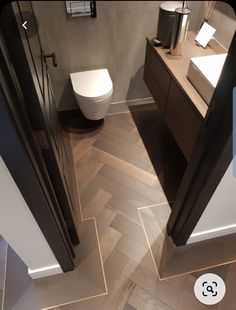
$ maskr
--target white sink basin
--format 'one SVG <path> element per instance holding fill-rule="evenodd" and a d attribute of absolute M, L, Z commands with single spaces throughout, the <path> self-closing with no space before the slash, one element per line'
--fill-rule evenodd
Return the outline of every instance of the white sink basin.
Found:
<path fill-rule="evenodd" d="M 227 54 L 220 54 L 218 55 L 212 55 L 208 56 L 198 57 L 191 58 L 187 75 L 187 77 L 196 89 L 206 102 L 208 104 L 210 103 L 214 90 L 216 86 L 222 70 Z"/>

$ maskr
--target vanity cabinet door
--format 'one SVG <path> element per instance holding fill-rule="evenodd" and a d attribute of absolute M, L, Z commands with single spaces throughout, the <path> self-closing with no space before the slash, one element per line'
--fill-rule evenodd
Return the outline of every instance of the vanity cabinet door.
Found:
<path fill-rule="evenodd" d="M 160 113 L 164 116 L 165 112 L 165 108 L 169 90 L 171 79 L 171 77 L 164 65 L 161 62 L 159 58 L 155 53 L 155 52 L 152 48 L 148 42 L 146 46 L 146 51 L 144 71 L 144 80 L 157 105 L 158 105 Z"/>
<path fill-rule="evenodd" d="M 202 124 L 202 119 L 198 113 L 194 109 L 191 102 L 189 100 L 182 92 L 177 84 L 172 80 L 170 91 L 167 104 L 166 109 L 165 119 L 168 125 L 168 126 L 180 147 L 187 160 L 190 158 L 194 145 Z"/>
<path fill-rule="evenodd" d="M 162 63 L 158 56 L 153 49 L 149 43 L 147 43 L 146 47 L 145 66 L 147 65 L 148 67 L 151 71 L 155 79 L 155 80 L 165 96 L 167 97 L 168 95 L 171 79 L 171 77 L 165 66 Z"/>
<path fill-rule="evenodd" d="M 158 105 L 159 111 L 162 116 L 164 116 L 167 97 L 165 97 L 162 91 L 159 86 L 155 80 L 154 76 L 153 76 L 152 72 L 147 65 L 146 65 L 144 69 L 144 80 L 151 94 L 154 99 L 156 104 Z"/>

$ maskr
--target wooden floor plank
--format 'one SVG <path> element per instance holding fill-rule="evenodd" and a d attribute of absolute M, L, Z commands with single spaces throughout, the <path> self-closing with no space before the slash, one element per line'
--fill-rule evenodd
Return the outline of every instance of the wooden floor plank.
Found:
<path fill-rule="evenodd" d="M 86 218 L 93 217 L 97 216 L 106 205 L 109 201 L 111 199 L 112 195 L 102 189 L 99 189 L 98 191 L 91 201 L 86 205 L 82 205 L 82 209 L 84 217 Z"/>
<path fill-rule="evenodd" d="M 148 249 L 148 245 L 144 234 L 142 226 L 136 224 L 131 221 L 127 218 L 119 214 L 114 218 L 114 219 L 110 225 L 112 227 L 123 235 L 133 240 L 142 246 Z"/>
<path fill-rule="evenodd" d="M 137 308 L 135 308 L 129 304 L 127 303 L 123 309 L 124 310 L 137 310 Z"/>
<path fill-rule="evenodd" d="M 103 188 L 103 185 L 107 182 L 107 178 L 103 177 L 98 172 L 88 183 L 85 187 L 81 187 L 79 182 L 79 184 L 80 196 L 82 208 L 86 208 L 86 207 L 101 188 Z M 105 188 L 104 190 L 106 191 Z M 78 173 L 79 175 L 79 172 Z"/>
<path fill-rule="evenodd" d="M 174 308 L 170 308 L 167 304 L 165 304 L 153 296 L 143 289 L 137 286 L 136 286 L 133 291 L 131 295 L 128 300 L 128 303 L 132 306 L 139 310 L 158 310 L 156 309 L 165 310 L 175 310 Z"/>
<path fill-rule="evenodd" d="M 77 161 L 75 156 L 76 163 L 76 167 L 79 166 L 78 177 L 78 181 L 80 186 L 80 190 L 83 191 L 83 190 L 104 165 L 102 162 L 97 160 L 91 149 L 80 159 L 82 160 Z"/>
<path fill-rule="evenodd" d="M 132 154 L 136 154 L 138 158 L 139 156 L 139 155 L 145 152 L 145 148 L 144 148 L 141 146 L 139 146 L 134 142 L 127 141 L 113 134 L 112 134 L 102 131 L 99 136 L 100 137 L 98 138 L 112 146 L 119 146 L 120 149 L 124 151 L 127 150 Z M 141 159 L 141 156 L 140 157 Z"/>
<path fill-rule="evenodd" d="M 107 297 L 101 305 L 101 309 L 104 310 L 109 310 L 113 309 L 122 310 L 126 304 L 129 297 L 132 293 L 133 290 L 135 286 L 133 282 L 126 278 L 121 275 L 119 275 L 115 280 L 113 285 Z"/>
<path fill-rule="evenodd" d="M 127 218 L 131 221 L 137 224 L 137 225 L 141 225 L 141 223 L 139 215 L 137 209 L 127 203 L 127 201 L 125 201 L 120 198 L 115 197 L 113 196 L 109 201 L 107 205 L 107 208 L 109 208 L 119 214 Z"/>
<path fill-rule="evenodd" d="M 121 159 L 103 151 L 99 149 L 92 147 L 92 149 L 97 160 L 111 167 L 119 169 L 122 172 L 144 183 L 145 184 L 155 188 L 162 189 L 157 177 L 157 176 L 150 173 Z"/>
<path fill-rule="evenodd" d="M 129 163 L 135 165 L 140 168 L 145 170 L 149 167 L 150 163 L 149 161 L 139 156 L 140 152 L 138 148 L 134 150 L 134 146 L 132 149 L 133 149 L 131 152 L 131 147 L 129 143 L 125 142 L 120 139 L 118 141 L 113 137 L 112 136 L 108 138 L 107 135 L 100 135 L 96 141 L 93 145 L 95 147 L 113 155 L 128 162 Z"/>
<path fill-rule="evenodd" d="M 93 144 L 97 139 L 97 135 L 95 134 L 96 135 L 92 135 L 86 139 L 85 138 L 79 141 L 79 142 L 73 149 L 73 153 L 76 158 L 76 160 L 78 160 L 84 156 L 88 151 Z"/>
<path fill-rule="evenodd" d="M 99 237 L 103 237 L 102 236 L 106 231 L 115 217 L 118 216 L 116 215 L 118 214 L 111 209 L 106 207 L 104 207 L 96 217 L 97 228 Z"/>
<path fill-rule="evenodd" d="M 107 259 L 114 249 L 117 243 L 120 239 L 122 235 L 119 231 L 109 226 L 105 232 L 101 237 L 100 241 L 100 245 L 103 261 L 104 262 L 106 262 Z"/>
<path fill-rule="evenodd" d="M 137 193 L 130 190 L 126 187 L 117 182 L 114 181 L 110 179 L 106 179 L 103 175 L 103 178 L 107 181 L 103 183 L 102 187 L 105 191 L 109 192 L 112 196 L 118 199 L 121 197 L 126 202 L 130 205 L 136 208 L 152 205 L 153 205 L 153 202 L 149 199 Z"/>
<path fill-rule="evenodd" d="M 107 285 L 109 293 L 112 288 L 115 281 L 121 273 L 122 270 L 129 260 L 127 256 L 117 249 L 117 247 L 115 247 L 111 254 L 106 261 L 104 265 L 104 270 L 105 270 Z"/>
<path fill-rule="evenodd" d="M 133 260 L 137 263 L 143 266 L 150 271 L 157 277 L 156 270 L 154 266 L 152 258 L 149 249 L 146 248 L 138 244 L 138 243 L 131 239 L 123 235 L 117 244 L 116 248 L 125 255 L 129 258 Z"/>
<path fill-rule="evenodd" d="M 138 262 L 131 258 L 126 265 L 122 270 L 122 274 L 132 280 L 135 284 L 143 289 L 153 296 L 154 296 L 175 310 L 189 309 L 198 310 L 202 310 L 207 309 L 207 306 L 200 304 L 197 300 L 194 295 L 193 289 L 195 278 L 191 275 L 187 275 L 170 279 L 168 280 L 160 281 L 153 272 L 147 269 L 145 265 L 136 263 Z M 181 295 L 181 299 L 179 300 L 179 295 Z M 178 305 L 176 302 L 178 300 Z"/>
<path fill-rule="evenodd" d="M 131 117 L 130 118 L 130 113 L 125 114 L 124 112 L 124 114 L 120 114 L 108 116 L 106 120 L 107 123 L 110 123 L 115 126 L 122 128 L 127 131 L 130 132 L 137 132 L 137 129 Z"/>
<path fill-rule="evenodd" d="M 129 142 L 133 144 L 138 144 L 136 143 L 140 140 L 140 136 L 137 131 L 132 133 L 132 132 L 125 130 L 122 127 L 114 126 L 114 124 L 110 123 L 106 123 L 104 127 L 104 128 L 103 132 L 105 132 L 111 135 L 113 135 L 125 140 L 125 141 Z"/>
<path fill-rule="evenodd" d="M 122 172 L 118 169 L 110 167 L 106 165 L 105 165 L 100 169 L 99 174 L 106 177 L 126 187 L 130 190 L 139 194 L 148 199 L 153 203 L 151 204 L 159 203 L 165 201 L 167 201 L 165 196 L 162 190 L 145 184 L 142 182 Z"/>

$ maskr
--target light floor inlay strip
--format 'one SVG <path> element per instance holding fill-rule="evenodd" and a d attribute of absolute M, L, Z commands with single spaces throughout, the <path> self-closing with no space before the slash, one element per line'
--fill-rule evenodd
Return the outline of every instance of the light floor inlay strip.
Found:
<path fill-rule="evenodd" d="M 7 262 L 8 250 L 8 245 L 5 240 L 5 248 L 6 246 L 5 252 L 6 250 L 5 255 L 5 262 L 4 275 L 3 290 L 2 300 L 1 309 L 4 310 L 5 295 L 6 279 Z"/>
<path fill-rule="evenodd" d="M 149 100 L 153 102 L 153 98 L 151 97 L 144 97 L 146 98 L 132 99 L 124 101 L 120 101 L 111 103 L 111 105 L 116 104 L 122 104 L 134 102 L 144 101 L 148 101 Z"/>
<path fill-rule="evenodd" d="M 108 293 L 107 283 L 105 273 L 103 261 L 101 253 L 101 249 L 99 239 L 96 221 L 96 218 L 94 217 L 84 218 L 83 215 L 81 201 L 80 196 L 80 192 L 79 188 L 78 179 L 75 167 L 75 165 L 74 165 L 76 181 L 78 193 L 79 205 L 80 212 L 81 222 L 92 220 L 94 221 L 96 236 L 97 241 L 101 265 L 103 276 L 104 284 L 105 288 L 105 292 L 100 294 L 94 295 L 93 295 L 75 300 L 65 303 L 56 305 L 49 307 L 39 309 L 42 310 L 47 310 L 62 306 L 64 306 L 80 302 L 107 295 Z"/>
<path fill-rule="evenodd" d="M 124 114 L 128 114 L 131 112 L 129 111 L 123 111 L 121 112 L 117 112 L 109 113 L 107 114 L 108 116 L 115 115 Z"/>
<path fill-rule="evenodd" d="M 147 235 L 143 221 L 143 220 L 140 213 L 140 209 L 139 208 L 137 209 L 140 219 L 141 223 L 145 237 L 148 245 L 149 249 L 154 265 L 158 278 L 160 279 L 159 273 L 158 270 L 154 257 L 151 247 L 148 236 Z"/>

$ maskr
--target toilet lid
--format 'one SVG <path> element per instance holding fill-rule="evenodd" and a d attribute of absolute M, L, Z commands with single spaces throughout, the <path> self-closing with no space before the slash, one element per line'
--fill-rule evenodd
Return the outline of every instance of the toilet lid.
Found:
<path fill-rule="evenodd" d="M 111 94 L 113 90 L 113 86 L 109 73 L 107 69 L 101 69 L 97 70 L 93 70 L 73 73 L 69 74 L 71 79 L 74 92 L 75 92 L 83 99 L 94 101 L 97 100 L 101 100 L 106 98 L 111 95 Z"/>

